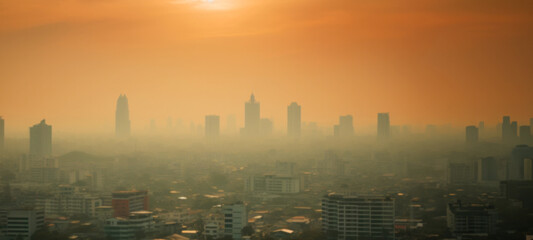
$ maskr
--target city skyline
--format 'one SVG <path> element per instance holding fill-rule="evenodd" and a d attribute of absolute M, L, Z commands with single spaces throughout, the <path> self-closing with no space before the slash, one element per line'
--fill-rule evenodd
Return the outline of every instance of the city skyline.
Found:
<path fill-rule="evenodd" d="M 305 121 L 315 121 L 322 125 L 335 123 L 338 115 L 349 114 L 355 115 L 355 124 L 374 125 L 376 112 L 390 112 L 396 124 L 426 125 L 435 124 L 473 125 L 482 119 L 489 125 L 495 125 L 503 115 L 510 115 L 522 123 L 532 117 L 525 97 L 531 88 L 533 46 L 532 15 L 527 11 L 529 3 L 490 1 L 480 4 L 458 1 L 451 3 L 444 1 L 423 2 L 411 0 L 401 2 L 387 1 L 379 3 L 342 0 L 334 2 L 314 0 L 306 3 L 298 0 L 259 2 L 227 0 L 221 2 L 233 2 L 232 8 L 214 8 L 221 3 L 197 5 L 190 1 L 174 4 L 169 1 L 141 1 L 134 3 L 123 0 L 106 3 L 99 1 L 62 2 L 48 3 L 31 0 L 27 2 L 9 1 L 2 4 L 0 35 L 1 65 L 0 114 L 9 120 L 9 130 L 22 135 L 25 128 L 37 119 L 47 118 L 63 132 L 107 133 L 112 125 L 114 106 L 110 105 L 119 93 L 127 93 L 130 98 L 132 129 L 143 129 L 152 118 L 162 122 L 170 117 L 201 123 L 205 114 L 214 113 L 221 115 L 236 114 L 237 124 L 242 125 L 242 99 L 252 91 L 261 97 L 263 115 L 273 120 L 277 127 L 285 126 L 285 106 L 294 100 L 306 108 Z M 279 17 L 273 22 L 265 20 L 270 13 Z M 308 14 L 297 14 L 302 7 L 308 10 Z M 23 7 L 31 2 L 33 8 Z"/>

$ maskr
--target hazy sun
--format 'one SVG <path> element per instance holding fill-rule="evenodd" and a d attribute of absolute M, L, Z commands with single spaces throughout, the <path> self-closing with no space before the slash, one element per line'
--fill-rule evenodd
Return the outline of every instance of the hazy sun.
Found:
<path fill-rule="evenodd" d="M 187 5 L 194 6 L 195 8 L 207 10 L 227 10 L 232 9 L 236 7 L 234 1 L 235 0 L 175 0 L 171 2 L 174 4 Z"/>

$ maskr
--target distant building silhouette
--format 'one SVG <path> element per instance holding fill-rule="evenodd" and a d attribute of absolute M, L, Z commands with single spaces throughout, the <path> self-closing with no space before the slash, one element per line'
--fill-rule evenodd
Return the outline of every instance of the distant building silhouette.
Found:
<path fill-rule="evenodd" d="M 378 113 L 378 122 L 377 133 L 377 137 L 379 141 L 383 141 L 389 139 L 390 137 L 390 124 L 389 113 Z"/>
<path fill-rule="evenodd" d="M 288 107 L 288 121 L 287 128 L 288 136 L 293 137 L 299 137 L 301 134 L 301 106 L 296 103 L 297 102 L 292 102 Z"/>
<path fill-rule="evenodd" d="M 512 129 L 510 118 L 510 116 L 504 116 L 501 128 L 502 134 L 502 139 L 504 143 L 510 143 L 514 141 L 514 138 L 516 134 L 513 134 Z"/>
<path fill-rule="evenodd" d="M 0 151 L 1 153 L 4 149 L 5 134 L 4 125 L 4 120 L 0 115 Z"/>
<path fill-rule="evenodd" d="M 243 134 L 249 136 L 255 136 L 259 135 L 260 123 L 260 103 L 256 102 L 254 94 L 252 94 L 249 101 L 245 103 L 245 125 L 243 130 Z"/>
<path fill-rule="evenodd" d="M 207 115 L 205 118 L 205 136 L 208 138 L 215 138 L 219 137 L 220 133 L 220 117 L 217 115 Z"/>
<path fill-rule="evenodd" d="M 129 137 L 131 134 L 131 125 L 129 115 L 129 111 L 128 100 L 126 96 L 127 95 L 120 95 L 117 101 L 116 107 L 115 124 L 115 133 L 117 137 Z"/>
<path fill-rule="evenodd" d="M 533 159 L 533 148 L 526 145 L 517 145 L 512 151 L 512 155 L 511 159 L 508 163 L 507 172 L 507 180 L 525 180 L 525 176 L 528 176 L 532 174 L 533 169 L 529 165 L 529 168 L 525 167 L 529 164 L 526 164 L 527 160 Z"/>
<path fill-rule="evenodd" d="M 485 157 L 487 158 L 482 158 L 478 160 L 478 164 L 477 168 L 478 174 L 477 173 L 478 181 L 478 182 L 482 183 L 487 182 L 498 182 L 500 179 L 498 174 L 499 166 L 498 160 L 493 157 Z"/>
<path fill-rule="evenodd" d="M 339 116 L 339 124 L 334 126 L 334 134 L 335 136 L 344 137 L 350 137 L 354 135 L 353 119 L 352 115 L 347 115 L 343 116 Z"/>
<path fill-rule="evenodd" d="M 533 118 L 530 118 L 530 129 L 533 130 Z"/>
<path fill-rule="evenodd" d="M 520 126 L 520 131 L 519 129 L 520 137 L 520 143 L 523 144 L 529 144 L 531 141 L 531 130 L 530 126 L 524 125 L 526 126 Z"/>
<path fill-rule="evenodd" d="M 38 124 L 33 125 L 35 126 L 30 127 L 30 147 L 29 151 L 30 155 L 37 157 L 37 158 L 50 156 L 52 153 L 52 126 L 46 124 L 45 119 L 44 119 Z"/>
<path fill-rule="evenodd" d="M 474 144 L 478 142 L 479 136 L 479 129 L 475 126 L 467 126 L 466 129 L 466 143 L 469 144 Z"/>

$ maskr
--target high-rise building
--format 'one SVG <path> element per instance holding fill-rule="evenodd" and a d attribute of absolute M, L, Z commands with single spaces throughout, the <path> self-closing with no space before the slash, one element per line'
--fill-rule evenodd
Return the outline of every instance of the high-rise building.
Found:
<path fill-rule="evenodd" d="M 447 225 L 451 232 L 455 236 L 473 236 L 486 235 L 494 233 L 497 222 L 497 212 L 494 206 L 478 204 L 462 204 L 460 201 L 456 203 L 449 203 L 447 207 Z"/>
<path fill-rule="evenodd" d="M 243 130 L 245 135 L 251 136 L 255 136 L 259 135 L 260 123 L 261 118 L 260 117 L 260 103 L 256 102 L 254 94 L 252 94 L 249 101 L 245 103 L 245 125 Z"/>
<path fill-rule="evenodd" d="M 344 137 L 350 137 L 354 135 L 353 119 L 352 115 L 347 115 L 343 116 L 339 116 L 339 124 L 334 126 L 334 134 L 335 136 Z"/>
<path fill-rule="evenodd" d="M 131 212 L 139 211 L 148 210 L 148 191 L 118 191 L 112 193 L 112 206 L 114 210 L 114 217 L 128 217 Z"/>
<path fill-rule="evenodd" d="M 531 142 L 531 130 L 530 126 L 524 125 L 526 126 L 520 126 L 519 132 L 520 134 L 520 143 L 523 144 L 527 144 Z"/>
<path fill-rule="evenodd" d="M 131 134 L 131 126 L 129 114 L 129 109 L 128 100 L 126 96 L 127 95 L 120 95 L 117 101 L 116 107 L 115 132 L 117 137 L 129 137 Z"/>
<path fill-rule="evenodd" d="M 5 137 L 4 128 L 4 120 L 0 115 L 0 152 L 2 152 L 4 148 L 4 141 Z"/>
<path fill-rule="evenodd" d="M 288 107 L 288 121 L 287 130 L 288 136 L 293 137 L 299 137 L 301 134 L 301 106 L 296 103 L 297 102 L 292 102 Z"/>
<path fill-rule="evenodd" d="M 33 125 L 35 126 L 30 127 L 30 147 L 29 152 L 33 157 L 38 158 L 50 156 L 52 153 L 52 126 L 46 124 L 44 119 L 38 124 Z"/>
<path fill-rule="evenodd" d="M 243 239 L 242 233 L 242 229 L 246 226 L 248 221 L 247 216 L 247 212 L 246 207 L 243 202 L 239 202 L 232 204 L 227 204 L 222 207 L 222 211 L 224 215 L 224 235 L 230 237 L 234 240 L 239 240 Z"/>
<path fill-rule="evenodd" d="M 220 117 L 217 115 L 207 115 L 205 118 L 205 136 L 208 138 L 217 138 L 220 134 Z"/>
<path fill-rule="evenodd" d="M 503 117 L 502 128 L 502 138 L 504 143 L 513 143 L 516 141 L 517 137 L 517 123 L 515 122 L 511 122 L 509 116 L 505 116 Z"/>
<path fill-rule="evenodd" d="M 378 113 L 378 121 L 377 136 L 379 141 L 387 140 L 390 136 L 390 126 L 389 113 Z"/>
<path fill-rule="evenodd" d="M 322 199 L 322 224 L 323 230 L 329 239 L 343 240 L 354 239 L 395 239 L 394 219 L 395 220 L 394 200 L 388 197 L 382 196 L 362 196 L 334 194 L 329 194 Z"/>
<path fill-rule="evenodd" d="M 286 194 L 293 193 L 300 193 L 300 178 L 291 176 L 262 175 L 264 176 L 251 176 L 247 179 L 245 179 L 245 191 L 252 192 L 260 192 L 275 193 L 279 194 L 282 193 Z"/>
<path fill-rule="evenodd" d="M 467 126 L 466 129 L 466 143 L 469 144 L 474 144 L 478 142 L 479 136 L 479 131 L 477 127 L 472 125 L 473 126 Z"/>
<path fill-rule="evenodd" d="M 526 159 L 533 159 L 533 148 L 526 145 L 517 145 L 512 151 L 512 155 L 511 159 L 508 163 L 507 170 L 507 180 L 524 180 L 524 176 L 531 174 L 532 169 L 526 169 L 524 164 Z M 526 171 L 529 171 L 529 173 L 525 174 Z"/>
<path fill-rule="evenodd" d="M 5 232 L 7 239 L 15 239 L 30 240 L 34 232 L 44 227 L 44 211 L 36 209 L 22 209 L 18 210 L 9 210 L 7 214 L 7 222 Z"/>

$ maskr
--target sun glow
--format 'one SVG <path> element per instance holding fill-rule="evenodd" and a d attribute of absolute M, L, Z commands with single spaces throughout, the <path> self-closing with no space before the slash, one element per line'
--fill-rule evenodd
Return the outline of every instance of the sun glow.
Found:
<path fill-rule="evenodd" d="M 208 10 L 228 10 L 233 9 L 237 6 L 236 5 L 232 0 L 175 0 L 171 2 L 174 4 L 185 5 L 189 5 L 199 9 Z"/>

